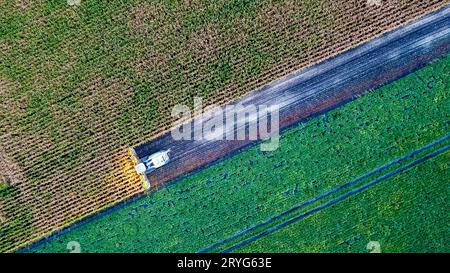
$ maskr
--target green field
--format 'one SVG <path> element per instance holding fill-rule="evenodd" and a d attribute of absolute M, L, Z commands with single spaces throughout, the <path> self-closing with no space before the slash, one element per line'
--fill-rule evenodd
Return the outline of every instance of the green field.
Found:
<path fill-rule="evenodd" d="M 450 152 L 447 153 L 396 176 L 369 190 L 342 202 L 331 208 L 318 212 L 307 218 L 236 250 L 240 252 L 265 252 L 269 251 L 280 252 L 369 252 L 367 246 L 372 240 L 379 243 L 381 252 L 394 252 L 398 253 L 413 252 L 439 252 L 448 253 L 450 249 L 450 243 L 448 235 L 448 226 L 449 220 L 448 207 L 450 167 Z"/>
<path fill-rule="evenodd" d="M 279 149 L 273 152 L 263 153 L 255 146 L 207 168 L 185 177 L 150 195 L 146 196 L 68 231 L 26 251 L 39 252 L 67 252 L 66 246 L 69 241 L 79 241 L 83 252 L 195 252 L 284 211 L 317 195 L 353 179 L 442 137 L 449 133 L 450 97 L 448 93 L 450 85 L 450 55 L 443 59 L 343 106 L 293 127 L 282 134 Z M 448 218 L 444 208 L 448 198 L 447 183 L 450 177 L 447 152 L 407 170 L 335 205 L 327 208 L 236 251 L 347 251 L 364 252 L 368 240 L 379 241 L 383 251 L 448 251 L 448 242 L 443 235 L 448 229 Z M 425 155 L 420 153 L 414 158 L 408 158 L 401 166 Z M 394 166 L 383 173 L 399 167 Z"/>

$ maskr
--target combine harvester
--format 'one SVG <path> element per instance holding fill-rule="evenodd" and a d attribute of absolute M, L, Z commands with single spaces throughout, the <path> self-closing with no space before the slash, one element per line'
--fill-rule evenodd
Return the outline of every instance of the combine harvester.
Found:
<path fill-rule="evenodd" d="M 145 157 L 139 158 L 134 148 L 129 148 L 129 154 L 132 160 L 135 165 L 135 170 L 140 176 L 143 186 L 144 190 L 150 189 L 151 183 L 147 175 L 157 169 L 167 164 L 170 160 L 169 154 L 171 149 L 157 152 Z"/>

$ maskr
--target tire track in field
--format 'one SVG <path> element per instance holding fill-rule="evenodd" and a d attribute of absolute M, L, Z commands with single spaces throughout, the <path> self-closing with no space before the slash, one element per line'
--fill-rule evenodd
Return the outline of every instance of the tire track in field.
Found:
<path fill-rule="evenodd" d="M 449 139 L 450 139 L 450 134 L 445 136 L 422 147 L 412 151 L 405 155 L 389 162 L 366 173 L 356 178 L 330 190 L 314 197 L 281 213 L 278 214 L 258 224 L 246 229 L 198 251 L 200 253 L 210 252 L 224 244 L 240 237 L 248 233 L 273 222 L 289 214 L 299 210 L 337 192 L 386 169 L 391 166 L 413 157 L 414 156 L 426 150 L 442 143 Z M 219 252 L 229 252 L 241 246 L 245 245 L 286 226 L 311 214 L 345 199 L 352 195 L 360 192 L 398 173 L 410 168 L 449 149 L 450 149 L 450 145 L 447 145 L 421 158 L 396 169 L 373 180 L 365 184 L 335 198 L 325 203 L 307 211 L 297 216 L 291 218 L 281 223 L 258 234 L 252 236 L 236 244 Z"/>

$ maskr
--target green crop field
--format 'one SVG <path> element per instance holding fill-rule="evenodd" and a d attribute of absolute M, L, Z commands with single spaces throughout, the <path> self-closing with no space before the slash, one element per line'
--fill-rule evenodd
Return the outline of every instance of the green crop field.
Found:
<path fill-rule="evenodd" d="M 67 242 L 78 241 L 83 252 L 185 252 L 198 251 L 240 231 L 260 223 L 301 203 L 392 161 L 393 165 L 360 182 L 364 183 L 405 166 L 448 144 L 448 140 L 398 162 L 393 161 L 447 135 L 450 127 L 450 97 L 448 92 L 450 85 L 450 55 L 418 71 L 376 90 L 341 107 L 290 128 L 281 135 L 279 150 L 261 153 L 255 146 L 168 185 L 154 193 L 117 208 L 25 251 L 40 252 L 67 252 Z M 368 240 L 380 242 L 383 251 L 448 251 L 448 240 L 445 235 L 448 219 L 444 205 L 448 203 L 449 155 L 448 151 L 396 174 L 367 189 L 275 232 L 234 251 L 346 251 L 365 252 Z M 237 240 L 233 240 L 212 250 L 221 250 L 285 220 L 265 225 Z"/>
<path fill-rule="evenodd" d="M 450 219 L 448 214 L 449 190 L 448 183 L 450 176 L 450 153 L 446 153 L 385 181 L 369 190 L 342 202 L 333 207 L 316 213 L 306 219 L 298 222 L 236 250 L 242 252 L 368 252 L 372 250 L 366 246 L 371 242 L 379 242 L 380 252 L 394 252 L 398 253 L 413 252 L 439 252 L 448 253 L 450 249 L 450 242 L 448 236 L 448 223 Z"/>

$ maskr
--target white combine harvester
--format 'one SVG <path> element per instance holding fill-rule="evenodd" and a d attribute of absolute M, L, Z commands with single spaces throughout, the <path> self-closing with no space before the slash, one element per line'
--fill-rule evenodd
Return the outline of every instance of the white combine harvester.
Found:
<path fill-rule="evenodd" d="M 169 154 L 170 150 L 161 151 L 142 158 L 139 158 L 133 148 L 129 148 L 129 154 L 132 160 L 135 165 L 135 170 L 140 176 L 145 190 L 149 189 L 151 186 L 150 180 L 148 179 L 147 175 L 153 171 L 167 164 L 170 160 Z"/>

